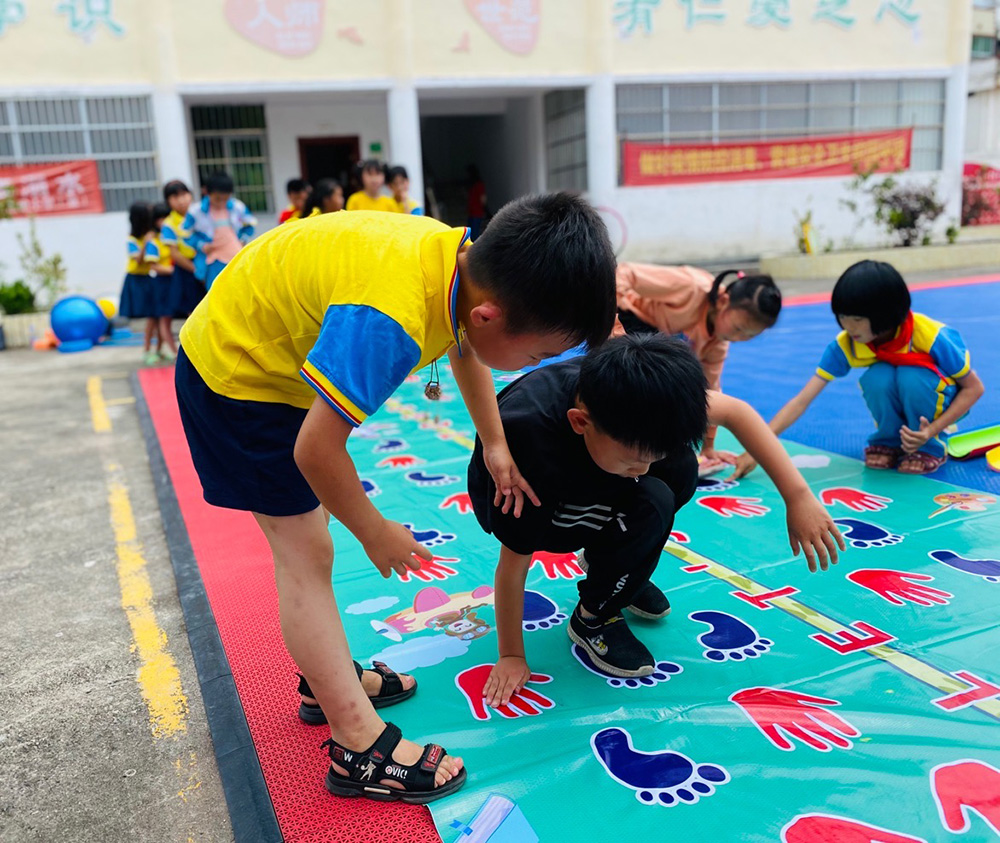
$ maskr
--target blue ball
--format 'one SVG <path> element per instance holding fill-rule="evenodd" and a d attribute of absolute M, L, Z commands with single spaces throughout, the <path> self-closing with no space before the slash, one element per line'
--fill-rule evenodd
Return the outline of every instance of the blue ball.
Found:
<path fill-rule="evenodd" d="M 70 343 L 74 351 L 89 347 L 105 333 L 109 326 L 108 319 L 94 300 L 81 296 L 69 296 L 56 303 L 51 312 L 51 328 L 62 344 Z"/>

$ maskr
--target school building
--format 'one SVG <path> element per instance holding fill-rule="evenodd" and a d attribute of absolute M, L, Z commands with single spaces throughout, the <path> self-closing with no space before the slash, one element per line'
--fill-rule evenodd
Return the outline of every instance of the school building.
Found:
<path fill-rule="evenodd" d="M 902 180 L 934 184 L 948 205 L 940 227 L 959 218 L 973 17 L 972 0 L 328 0 L 62 0 L 45 3 L 0 1 L 0 179 L 11 167 L 95 161 L 103 212 L 86 203 L 79 179 L 43 185 L 37 178 L 21 196 L 22 209 L 34 211 L 43 245 L 64 254 L 72 287 L 96 294 L 117 291 L 123 271 L 127 207 L 134 199 L 157 199 L 163 181 L 178 177 L 192 184 L 219 167 L 234 175 L 237 193 L 268 227 L 285 204 L 284 182 L 293 176 L 345 178 L 353 162 L 370 156 L 408 167 L 413 197 L 432 196 L 443 220 L 464 223 L 467 167 L 479 167 L 491 209 L 524 192 L 565 188 L 585 191 L 601 209 L 624 258 L 667 262 L 720 262 L 796 250 L 796 220 L 809 212 L 820 242 L 874 244 L 881 235 L 845 208 L 853 161 L 884 161 L 905 169 Z M 11 278 L 17 252 L 14 236 L 27 222 L 0 222 L 0 252 Z"/>

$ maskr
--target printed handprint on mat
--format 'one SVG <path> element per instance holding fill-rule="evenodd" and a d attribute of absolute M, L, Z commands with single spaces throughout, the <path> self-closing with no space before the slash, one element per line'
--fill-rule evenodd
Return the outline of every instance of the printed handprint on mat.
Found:
<path fill-rule="evenodd" d="M 740 661 L 749 658 L 757 658 L 770 650 L 773 642 L 759 636 L 754 628 L 734 615 L 716 611 L 700 611 L 689 614 L 689 619 L 712 626 L 710 630 L 699 635 L 697 640 L 705 648 L 703 654 L 706 659 L 717 662 L 732 661 Z"/>
<path fill-rule="evenodd" d="M 852 518 L 838 518 L 833 521 L 840 527 L 844 538 L 852 548 L 865 549 L 884 547 L 894 545 L 903 541 L 903 536 L 892 533 L 886 529 L 872 523 Z"/>
<path fill-rule="evenodd" d="M 781 843 L 927 843 L 926 839 L 914 837 L 846 818 L 822 814 L 805 814 L 795 818 L 782 829 Z"/>
<path fill-rule="evenodd" d="M 460 514 L 465 514 L 473 511 L 472 503 L 468 492 L 461 492 L 449 496 L 442 501 L 439 505 L 439 509 L 447 509 L 454 506 Z"/>
<path fill-rule="evenodd" d="M 668 750 L 656 752 L 645 752 L 634 749 L 630 732 L 614 726 L 597 732 L 591 736 L 591 745 L 596 757 L 611 778 L 634 791 L 637 799 L 643 804 L 670 807 L 682 804 L 695 804 L 700 798 L 711 796 L 716 787 L 731 780 L 728 773 L 723 767 L 712 764 L 697 764 L 684 754 Z"/>
<path fill-rule="evenodd" d="M 933 559 L 962 572 L 983 578 L 985 581 L 993 583 L 1000 582 L 1000 560 L 990 559 L 971 559 L 963 557 L 949 550 L 935 550 L 927 554 Z"/>
<path fill-rule="evenodd" d="M 594 663 L 586 651 L 574 643 L 571 647 L 571 653 L 582 666 L 590 672 L 605 679 L 610 687 L 634 689 L 646 687 L 652 687 L 668 681 L 673 676 L 683 672 L 681 665 L 667 661 L 661 661 L 657 662 L 653 673 L 643 677 L 625 678 L 613 676 L 605 672 Z"/>
<path fill-rule="evenodd" d="M 834 713 L 826 710 L 823 706 L 839 706 L 839 701 L 797 692 L 764 687 L 742 689 L 728 698 L 741 708 L 747 716 L 773 745 L 784 751 L 791 751 L 796 747 L 789 738 L 794 738 L 819 751 L 828 752 L 834 747 L 849 749 L 854 745 L 849 738 L 859 737 L 861 733 L 849 723 Z"/>
<path fill-rule="evenodd" d="M 376 464 L 376 468 L 406 468 L 421 464 L 422 460 L 413 455 L 395 455 L 384 458 Z"/>
<path fill-rule="evenodd" d="M 921 606 L 947 605 L 954 594 L 928 586 L 917 584 L 921 582 L 929 582 L 934 580 L 933 576 L 886 569 L 859 569 L 845 575 L 848 580 L 872 592 L 893 605 L 902 606 L 908 601 Z"/>
<path fill-rule="evenodd" d="M 431 561 L 419 559 L 420 567 L 415 570 L 407 568 L 402 575 L 397 572 L 398 579 L 402 582 L 409 582 L 411 576 L 423 582 L 430 582 L 434 580 L 442 580 L 454 575 L 458 572 L 444 563 L 454 564 L 461 560 L 454 558 L 439 557 L 435 555 Z"/>
<path fill-rule="evenodd" d="M 761 499 L 754 497 L 707 496 L 696 499 L 698 504 L 726 518 L 736 515 L 746 518 L 757 516 L 762 516 L 769 512 L 770 508 L 761 504 Z"/>
<path fill-rule="evenodd" d="M 978 814 L 985 825 L 1000 837 L 1000 770 L 984 762 L 972 759 L 965 759 L 955 762 L 939 765 L 933 769 L 930 775 L 931 790 L 937 805 L 940 819 L 944 828 L 953 833 L 965 833 L 972 828 L 973 813 Z"/>
<path fill-rule="evenodd" d="M 467 700 L 474 718 L 481 721 L 490 720 L 492 710 L 509 719 L 525 716 L 534 716 L 554 707 L 555 703 L 546 696 L 526 686 L 513 694 L 508 703 L 493 709 L 487 705 L 483 697 L 484 687 L 494 665 L 482 664 L 464 670 L 455 677 L 455 683 Z M 545 674 L 532 673 L 528 681 L 532 684 L 545 684 L 552 681 L 552 677 Z"/>
<path fill-rule="evenodd" d="M 584 575 L 584 572 L 578 563 L 575 553 L 552 553 L 540 551 L 533 555 L 530 567 L 534 567 L 536 563 L 541 565 L 547 579 L 573 579 Z"/>
<path fill-rule="evenodd" d="M 824 505 L 830 506 L 839 503 L 856 512 L 877 511 L 884 509 L 892 502 L 891 498 L 848 487 L 834 487 L 821 490 L 820 499 Z"/>

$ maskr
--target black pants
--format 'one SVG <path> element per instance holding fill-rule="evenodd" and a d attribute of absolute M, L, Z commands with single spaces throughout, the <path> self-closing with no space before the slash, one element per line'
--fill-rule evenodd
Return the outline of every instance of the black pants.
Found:
<path fill-rule="evenodd" d="M 581 602 L 588 611 L 603 619 L 619 613 L 653 574 L 674 522 L 675 513 L 693 497 L 698 481 L 697 458 L 692 450 L 679 457 L 654 464 L 647 475 L 639 478 L 632 493 L 614 502 L 598 502 L 586 505 L 561 503 L 554 508 L 526 506 L 518 520 L 492 506 L 492 483 L 486 495 L 474 494 L 470 482 L 470 494 L 477 517 L 484 528 L 514 552 L 525 554 L 537 551 L 568 552 L 584 549 L 588 566 L 586 577 L 578 583 Z"/>
<path fill-rule="evenodd" d="M 619 309 L 617 314 L 619 320 L 627 334 L 633 335 L 650 334 L 659 333 L 659 329 L 648 323 L 632 312 Z"/>

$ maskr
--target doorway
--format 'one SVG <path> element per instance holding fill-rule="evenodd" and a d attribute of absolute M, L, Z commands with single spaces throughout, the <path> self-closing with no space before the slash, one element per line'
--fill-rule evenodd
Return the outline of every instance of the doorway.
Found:
<path fill-rule="evenodd" d="M 298 138 L 300 169 L 303 178 L 311 184 L 316 184 L 321 178 L 335 178 L 343 187 L 346 195 L 349 189 L 353 172 L 360 159 L 360 145 L 358 136 L 342 136 L 336 137 Z"/>

